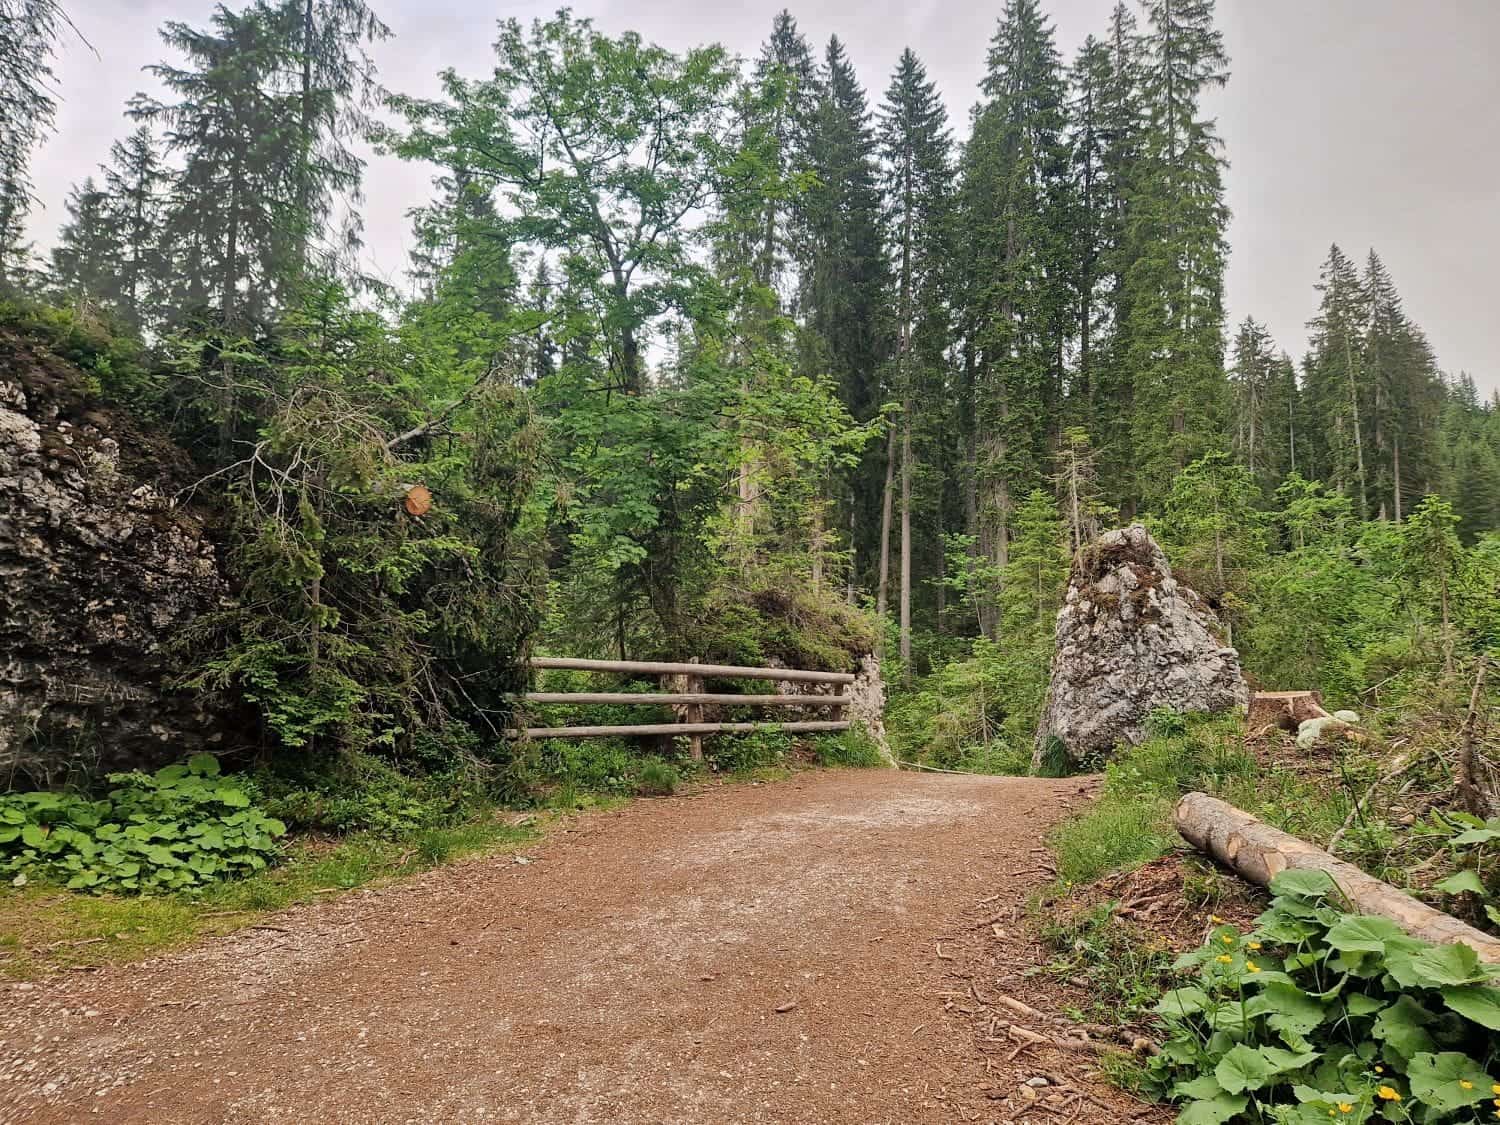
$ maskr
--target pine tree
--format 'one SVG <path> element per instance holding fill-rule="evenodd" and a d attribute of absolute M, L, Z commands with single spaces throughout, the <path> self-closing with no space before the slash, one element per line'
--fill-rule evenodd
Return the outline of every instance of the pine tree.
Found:
<path fill-rule="evenodd" d="M 1336 244 L 1331 247 L 1321 271 L 1318 289 L 1321 295 L 1319 312 L 1308 325 L 1312 332 L 1311 349 L 1306 368 L 1307 396 L 1317 419 L 1317 427 L 1307 430 L 1307 472 L 1324 478 L 1355 501 L 1360 519 L 1369 514 L 1369 487 L 1365 426 L 1370 407 L 1364 371 L 1365 298 L 1355 267 Z"/>
<path fill-rule="evenodd" d="M 350 141 L 368 132 L 371 122 L 367 112 L 379 95 L 374 66 L 365 47 L 388 37 L 391 32 L 364 0 L 281 0 L 290 34 L 290 56 L 296 63 L 295 79 L 285 80 L 296 100 L 296 177 L 293 214 L 298 223 L 290 255 L 295 268 L 307 264 L 312 256 L 310 243 L 331 217 L 335 196 L 357 199 L 364 164 L 349 146 Z M 358 242 L 357 215 L 344 225 L 343 245 L 324 245 L 323 258 L 330 263 Z"/>
<path fill-rule="evenodd" d="M 135 329 L 156 325 L 161 315 L 162 292 L 167 282 L 164 252 L 161 241 L 165 212 L 164 186 L 168 175 L 151 129 L 143 125 L 111 147 L 111 164 L 104 169 L 105 184 L 116 229 L 119 252 L 119 302 L 121 316 Z"/>
<path fill-rule="evenodd" d="M 1364 361 L 1370 391 L 1371 483 L 1379 513 L 1400 522 L 1410 507 L 1409 499 L 1431 493 L 1436 483 L 1437 461 L 1433 440 L 1443 395 L 1435 360 L 1424 334 L 1407 318 L 1394 283 L 1376 252 L 1370 251 L 1361 291 L 1366 303 Z"/>
<path fill-rule="evenodd" d="M 24 222 L 32 201 L 27 169 L 31 153 L 50 130 L 57 111 L 50 64 L 59 26 L 67 19 L 56 0 L 0 0 L 0 231 L 0 293 L 29 279 L 30 247 L 24 243 Z"/>
<path fill-rule="evenodd" d="M 784 273 L 801 259 L 807 235 L 806 195 L 803 181 L 812 163 L 811 140 L 823 91 L 818 68 L 808 44 L 790 13 L 784 10 L 775 16 L 773 27 L 757 61 L 754 84 L 768 110 L 764 122 L 775 164 L 775 189 L 763 193 L 758 228 L 747 244 L 754 261 L 753 273 L 758 283 L 785 298 Z"/>
<path fill-rule="evenodd" d="M 1248 317 L 1237 331 L 1230 377 L 1233 404 L 1232 448 L 1240 462 L 1249 468 L 1268 498 L 1294 466 L 1296 417 L 1299 406 L 1295 370 L 1285 353 L 1278 355 L 1266 328 Z"/>
<path fill-rule="evenodd" d="M 822 89 L 808 149 L 815 181 L 806 194 L 807 242 L 800 301 L 804 322 L 801 344 L 803 370 L 811 373 L 826 372 L 836 380 L 841 401 L 859 423 L 874 419 L 880 406 L 880 371 L 891 355 L 888 295 L 889 273 L 886 261 L 875 140 L 865 94 L 839 40 L 834 36 L 826 49 Z M 876 552 L 880 461 L 868 454 L 850 477 L 847 516 L 853 556 L 850 584 L 867 571 Z"/>
<path fill-rule="evenodd" d="M 1009 0 L 991 45 L 981 104 L 975 111 L 972 135 L 964 154 L 962 207 L 967 253 L 964 268 L 966 354 L 972 373 L 976 435 L 973 446 L 975 501 L 972 506 L 981 551 L 1003 568 L 1007 561 L 1010 511 L 1014 498 L 1026 494 L 1044 480 L 1062 396 L 1064 347 L 1071 320 L 1066 149 L 1063 140 L 1065 90 L 1053 33 L 1035 0 Z"/>
<path fill-rule="evenodd" d="M 49 280 L 59 296 L 82 306 L 114 311 L 118 306 L 122 256 L 118 229 L 113 220 L 110 196 L 89 177 L 72 189 L 65 203 L 68 219 L 62 227 L 50 256 Z"/>
<path fill-rule="evenodd" d="M 138 118 L 163 123 L 166 145 L 181 158 L 182 167 L 174 182 L 167 231 L 175 250 L 172 271 L 177 280 L 171 301 L 176 310 L 191 312 L 211 305 L 219 322 L 231 328 L 266 319 L 279 283 L 289 278 L 289 248 L 301 226 L 294 195 L 301 159 L 297 143 L 299 101 L 277 87 L 289 63 L 290 10 L 256 7 L 237 14 L 220 6 L 207 30 L 172 21 L 161 31 L 164 42 L 185 57 L 184 67 L 163 63 L 150 67 L 174 100 L 165 102 L 137 95 L 131 112 Z"/>
<path fill-rule="evenodd" d="M 943 351 L 948 333 L 945 284 L 950 212 L 951 143 L 944 106 L 916 55 L 907 49 L 900 59 L 880 111 L 879 136 L 884 188 L 894 257 L 896 330 L 893 390 L 903 406 L 900 421 L 900 652 L 905 676 L 910 677 L 911 639 L 913 482 L 914 470 L 913 432 L 918 415 L 941 403 L 945 365 Z M 877 611 L 884 614 L 887 587 L 896 428 L 888 444 L 882 511 Z"/>
<path fill-rule="evenodd" d="M 1148 0 L 1149 30 L 1144 38 L 1143 93 L 1147 115 L 1137 176 L 1132 185 L 1128 233 L 1132 259 L 1125 282 L 1129 292 L 1128 354 L 1133 378 L 1133 449 L 1140 494 L 1147 500 L 1161 499 L 1175 473 L 1219 442 L 1224 427 L 1223 276 L 1227 250 L 1224 233 L 1228 215 L 1223 199 L 1221 147 L 1212 120 L 1200 116 L 1199 99 L 1204 90 L 1227 82 L 1222 34 L 1213 27 L 1213 0 Z"/>

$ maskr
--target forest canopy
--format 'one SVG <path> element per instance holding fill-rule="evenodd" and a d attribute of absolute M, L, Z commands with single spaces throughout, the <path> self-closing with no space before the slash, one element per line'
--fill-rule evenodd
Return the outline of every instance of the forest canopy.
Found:
<path fill-rule="evenodd" d="M 252 701 L 279 745 L 406 746 L 433 729 L 495 739 L 530 646 L 581 655 L 795 661 L 832 667 L 873 646 L 897 672 L 985 700 L 968 718 L 916 696 L 914 709 L 1019 748 L 1039 705 L 1066 558 L 1107 524 L 1145 518 L 1224 620 L 1260 682 L 1356 691 L 1379 669 L 1441 663 L 1491 634 L 1488 605 L 1452 593 L 1490 591 L 1500 552 L 1500 407 L 1465 374 L 1445 373 L 1378 253 L 1331 248 L 1309 291 L 1308 351 L 1292 357 L 1254 320 L 1225 325 L 1226 154 L 1203 98 L 1231 75 L 1212 0 L 1125 2 L 1067 59 L 1040 0 L 1005 0 L 966 127 L 957 128 L 918 56 L 903 51 L 881 92 L 864 90 L 840 39 L 813 45 L 783 11 L 754 59 L 709 44 L 680 53 L 571 15 L 499 23 L 488 74 L 442 73 L 440 95 L 423 99 L 381 87 L 370 52 L 391 34 L 367 0 L 255 0 L 163 26 L 155 92 L 130 99 L 120 137 L 95 172 L 81 170 L 45 259 L 24 242 L 29 159 L 55 116 L 50 52 L 69 25 L 57 0 L 0 0 L 0 111 L 26 126 L 0 138 L 0 286 L 6 318 L 71 342 L 106 396 L 173 429 L 223 507 L 241 599 L 210 623 L 190 683 Z M 405 285 L 365 276 L 359 254 L 364 145 L 436 169 L 432 197 L 411 213 L 415 243 Z M 431 513 L 391 520 L 391 498 L 419 483 L 434 497 Z"/>

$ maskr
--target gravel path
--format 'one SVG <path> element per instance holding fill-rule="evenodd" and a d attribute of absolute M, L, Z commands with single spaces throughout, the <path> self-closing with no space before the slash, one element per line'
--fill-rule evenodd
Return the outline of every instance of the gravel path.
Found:
<path fill-rule="evenodd" d="M 0 991 L 0 1120 L 47 1122 L 447 1122 L 1119 1122 L 1139 1108 L 1092 1077 L 1092 1055 L 1046 1047 L 1016 1051 L 988 1007 L 991 991 L 1023 996 L 1035 951 L 1015 934 L 1027 894 L 1044 878 L 1044 832 L 1088 793 L 1088 782 L 943 776 L 865 770 L 803 773 L 781 783 L 735 785 L 576 818 L 524 853 L 463 862 L 384 888 L 290 910 L 264 925 L 139 965 L 68 975 Z"/>

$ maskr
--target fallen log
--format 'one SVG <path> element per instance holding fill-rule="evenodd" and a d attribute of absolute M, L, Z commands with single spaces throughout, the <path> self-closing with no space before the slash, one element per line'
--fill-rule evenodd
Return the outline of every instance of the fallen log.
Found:
<path fill-rule="evenodd" d="M 1298 838 L 1274 828 L 1247 813 L 1205 793 L 1193 792 L 1181 797 L 1174 812 L 1175 826 L 1184 839 L 1249 880 L 1264 886 L 1283 870 L 1320 870 L 1330 875 L 1355 911 L 1388 919 L 1416 938 L 1439 944 L 1464 943 L 1473 948 L 1483 960 L 1500 964 L 1500 941 L 1431 906 Z"/>

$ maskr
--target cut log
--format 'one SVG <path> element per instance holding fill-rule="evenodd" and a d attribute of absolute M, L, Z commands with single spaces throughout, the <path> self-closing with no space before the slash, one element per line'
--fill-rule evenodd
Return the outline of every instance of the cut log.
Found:
<path fill-rule="evenodd" d="M 1322 849 L 1275 828 L 1224 801 L 1196 791 L 1179 799 L 1174 814 L 1175 827 L 1187 841 L 1252 882 L 1265 886 L 1283 870 L 1318 870 L 1329 874 L 1356 912 L 1388 918 L 1414 937 L 1438 944 L 1465 943 L 1485 961 L 1500 964 L 1500 940 L 1484 933 L 1335 857 Z"/>

